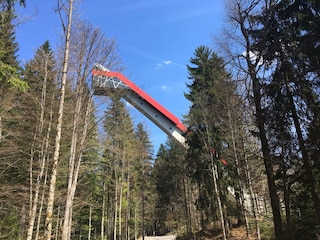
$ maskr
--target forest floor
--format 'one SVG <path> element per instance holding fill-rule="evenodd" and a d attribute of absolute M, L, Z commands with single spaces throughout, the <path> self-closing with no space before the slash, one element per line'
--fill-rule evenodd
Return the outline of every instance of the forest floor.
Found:
<path fill-rule="evenodd" d="M 194 237 L 190 236 L 186 238 L 176 238 L 179 240 L 219 240 L 223 239 L 223 237 L 220 231 L 219 232 L 215 231 L 205 230 L 206 231 L 203 230 L 198 232 L 193 236 Z M 246 228 L 243 226 L 237 227 L 232 227 L 230 237 L 229 236 L 228 240 L 254 240 L 257 239 L 253 237 L 247 238 L 246 233 Z"/>

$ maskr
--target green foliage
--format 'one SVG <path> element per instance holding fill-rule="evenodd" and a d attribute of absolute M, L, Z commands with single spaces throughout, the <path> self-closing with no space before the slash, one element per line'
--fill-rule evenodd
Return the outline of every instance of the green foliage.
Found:
<path fill-rule="evenodd" d="M 1 234 L 0 232 L 0 237 L 4 239 L 19 239 L 19 214 L 15 211 L 13 209 L 9 209 L 5 212 L 7 213 L 0 219 L 0 228 Z"/>
<path fill-rule="evenodd" d="M 21 74 L 21 70 L 15 55 L 18 50 L 18 45 L 15 41 L 14 27 L 12 22 L 14 18 L 12 11 L 12 9 L 6 7 L 5 3 L 6 1 L 2 1 L 0 4 L 5 6 L 2 6 L 2 10 L 0 16 L 0 50 L 0 83 L 2 87 L 9 86 L 16 88 L 24 92 L 29 88 L 26 82 L 22 80 Z M 8 1 L 9 6 L 11 1 Z"/>
<path fill-rule="evenodd" d="M 223 155 L 227 156 L 228 150 L 230 144 L 226 134 L 229 132 L 228 112 L 234 111 L 231 102 L 232 97 L 235 93 L 235 88 L 230 79 L 230 75 L 226 72 L 224 61 L 208 47 L 200 46 L 195 50 L 194 55 L 190 60 L 191 66 L 187 66 L 191 83 L 187 85 L 189 92 L 185 94 L 186 98 L 191 101 L 191 107 L 186 121 L 189 126 L 189 132 L 187 136 L 187 140 L 190 147 L 186 156 L 190 176 L 199 187 L 199 197 L 197 201 L 197 208 L 205 213 L 208 222 L 212 221 L 216 214 L 217 208 L 216 203 L 217 197 L 214 193 L 214 188 L 212 174 L 214 165 L 218 167 L 218 186 L 221 196 L 222 203 L 227 206 L 227 188 L 233 181 L 229 181 L 233 174 L 233 169 L 224 167 L 220 160 Z"/>
<path fill-rule="evenodd" d="M 275 239 L 274 236 L 274 229 L 272 220 L 272 216 L 265 216 L 259 224 L 261 233 L 262 239 Z"/>
<path fill-rule="evenodd" d="M 21 75 L 20 77 L 18 73 L 16 68 L 4 63 L 1 60 L 3 53 L 0 52 L 0 78 L 3 82 L 5 80 L 9 85 L 23 92 L 30 88 L 29 87 L 27 83 L 25 81 L 21 80 Z"/>
<path fill-rule="evenodd" d="M 161 235 L 173 230 L 181 229 L 186 227 L 186 218 L 188 217 L 185 212 L 186 204 L 184 200 L 186 192 L 185 193 L 184 185 L 187 178 L 184 157 L 184 149 L 172 140 L 168 140 L 165 145 L 161 145 L 156 157 L 152 175 L 155 181 L 157 196 L 156 214 L 157 220 L 157 227 L 156 232 Z"/>
<path fill-rule="evenodd" d="M 320 100 L 319 87 L 319 55 L 320 51 L 319 44 L 320 4 L 316 1 L 311 0 L 303 1 L 291 1 L 284 0 L 274 3 L 272 9 L 266 9 L 259 15 L 252 18 L 262 25 L 258 29 L 250 32 L 255 41 L 254 50 L 261 53 L 270 74 L 264 83 L 265 97 L 268 102 L 265 107 L 266 122 L 271 155 L 274 165 L 278 165 L 278 174 L 280 182 L 281 190 L 290 192 L 290 198 L 286 203 L 290 211 L 295 211 L 299 201 L 306 202 L 299 197 L 299 191 L 293 191 L 298 185 L 305 194 L 310 191 L 312 201 L 314 205 L 306 204 L 302 207 L 307 214 L 301 215 L 301 219 L 290 219 L 291 216 L 286 216 L 293 225 L 302 223 L 305 234 L 313 234 L 312 226 L 320 223 L 319 186 L 319 168 L 315 167 L 315 150 L 319 145 L 318 137 L 314 137 L 315 126 L 319 125 Z M 293 210 L 290 204 L 295 201 Z M 317 214 L 317 218 L 312 214 Z"/>

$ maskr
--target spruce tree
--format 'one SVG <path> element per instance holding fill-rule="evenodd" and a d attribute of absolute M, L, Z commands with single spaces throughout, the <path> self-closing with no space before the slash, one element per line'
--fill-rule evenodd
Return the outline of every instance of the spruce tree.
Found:
<path fill-rule="evenodd" d="M 0 221 L 0 231 L 2 235 L 11 238 L 23 238 L 24 232 L 26 228 L 27 204 L 26 189 L 26 185 L 28 177 L 27 170 L 27 161 L 23 161 L 27 158 L 28 154 L 23 147 L 24 139 L 23 141 L 24 129 L 20 124 L 23 117 L 23 112 L 19 109 L 20 99 L 22 93 L 17 90 L 27 90 L 27 84 L 21 80 L 21 76 L 22 72 L 16 55 L 18 50 L 18 45 L 15 41 L 15 27 L 13 23 L 14 17 L 13 1 L 1 1 L 0 4 L 0 160 L 0 169 L 1 173 L 0 180 L 0 195 L 1 209 L 0 215 L 3 216 Z"/>
<path fill-rule="evenodd" d="M 189 166 L 190 172 L 197 182 L 201 193 L 199 197 L 199 207 L 204 213 L 205 218 L 203 218 L 203 227 L 208 223 L 214 219 L 216 209 L 222 225 L 226 227 L 223 231 L 225 239 L 228 234 L 228 230 L 227 217 L 225 209 L 227 200 L 227 187 L 232 182 L 228 182 L 233 175 L 232 171 L 228 172 L 228 168 L 224 166 L 226 162 L 224 158 L 228 153 L 228 147 L 229 143 L 226 137 L 228 121 L 228 112 L 226 106 L 227 101 L 235 92 L 235 88 L 230 81 L 230 75 L 226 72 L 224 61 L 208 48 L 204 46 L 200 46 L 195 51 L 194 56 L 189 60 L 192 65 L 188 65 L 189 76 L 191 83 L 186 85 L 190 91 L 184 95 L 191 103 L 190 111 L 187 118 L 190 133 L 187 137 L 190 148 L 188 152 Z M 210 205 L 210 211 L 206 206 Z M 217 201 L 212 201 L 208 199 L 214 199 Z"/>
<path fill-rule="evenodd" d="M 133 192 L 134 194 L 132 200 L 134 203 L 131 210 L 138 209 L 140 210 L 139 213 L 140 218 L 137 218 L 139 224 L 135 223 L 135 225 L 139 226 L 139 233 L 144 236 L 146 234 L 151 235 L 153 231 L 153 227 L 155 219 L 154 208 L 155 194 L 154 189 L 154 185 L 151 173 L 152 171 L 152 162 L 153 160 L 152 155 L 153 151 L 153 147 L 148 134 L 143 124 L 139 122 L 135 129 L 136 145 L 137 157 L 133 165 L 136 170 L 133 177 L 135 180 L 133 184 Z"/>
<path fill-rule="evenodd" d="M 21 78 L 21 68 L 17 59 L 18 45 L 15 41 L 15 27 L 13 23 L 15 16 L 13 5 L 15 1 L 1 1 L 0 4 L 0 41 L 0 82 L 2 91 L 1 92 L 2 98 L 4 97 L 6 92 L 5 88 L 12 86 L 24 91 L 27 89 L 27 85 Z M 2 100 L 0 103 L 2 106 Z"/>
<path fill-rule="evenodd" d="M 156 232 L 159 236 L 179 229 L 186 229 L 185 231 L 190 230 L 188 221 L 190 217 L 187 213 L 186 208 L 187 208 L 185 198 L 186 193 L 185 184 L 187 177 L 187 172 L 185 168 L 185 149 L 177 143 L 171 139 L 168 139 L 165 145 L 161 145 L 157 154 L 153 170 L 153 177 L 155 180 L 155 184 L 157 192 L 156 211 L 157 220 L 156 225 L 157 227 Z"/>
<path fill-rule="evenodd" d="M 104 161 L 108 161 L 108 170 L 111 175 L 111 188 L 109 189 L 112 193 L 109 198 L 110 200 L 109 204 L 111 204 L 110 211 L 112 211 L 112 217 L 113 221 L 111 224 L 114 230 L 110 229 L 114 239 L 129 234 L 127 231 L 127 223 L 126 214 L 128 211 L 128 205 L 130 201 L 130 195 L 126 194 L 131 192 L 130 191 L 133 175 L 132 163 L 136 157 L 135 146 L 136 148 L 133 124 L 125 105 L 118 96 L 113 96 L 110 104 L 105 112 L 104 130 L 106 135 L 104 149 Z"/>

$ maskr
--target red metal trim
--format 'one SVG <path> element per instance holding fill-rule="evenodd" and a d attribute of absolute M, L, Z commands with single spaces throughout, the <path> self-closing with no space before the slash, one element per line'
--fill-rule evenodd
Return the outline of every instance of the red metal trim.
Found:
<path fill-rule="evenodd" d="M 187 131 L 187 127 L 182 123 L 181 123 L 179 119 L 170 112 L 145 92 L 127 78 L 125 76 L 118 72 L 109 72 L 96 69 L 92 69 L 92 74 L 95 76 L 99 76 L 114 77 L 119 79 L 127 85 L 132 90 L 150 104 L 156 109 L 160 112 L 176 125 L 181 131 L 185 133 Z"/>

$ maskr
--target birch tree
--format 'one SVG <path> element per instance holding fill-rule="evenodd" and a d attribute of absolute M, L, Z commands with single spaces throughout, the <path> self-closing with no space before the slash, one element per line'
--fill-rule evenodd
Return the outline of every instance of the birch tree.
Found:
<path fill-rule="evenodd" d="M 75 74 L 68 76 L 72 79 L 74 79 L 75 91 L 75 107 L 73 111 L 73 127 L 70 150 L 68 177 L 67 196 L 62 235 L 62 239 L 70 239 L 72 220 L 72 209 L 80 168 L 84 153 L 88 147 L 88 138 L 90 138 L 90 132 L 96 132 L 92 121 L 94 112 L 93 105 L 93 99 L 87 81 L 90 77 L 92 67 L 97 62 L 109 67 L 116 67 L 119 62 L 117 58 L 115 42 L 113 39 L 108 39 L 100 31 L 84 21 L 78 20 L 72 29 L 71 34 L 71 40 L 69 66 Z"/>
<path fill-rule="evenodd" d="M 46 218 L 45 225 L 45 239 L 50 240 L 52 233 L 52 219 L 54 203 L 55 196 L 55 192 L 57 177 L 57 166 L 58 168 L 60 150 L 62 130 L 63 118 L 64 111 L 65 91 L 66 84 L 67 80 L 67 76 L 69 56 L 70 36 L 71 32 L 71 28 L 73 8 L 74 1 L 72 0 L 68 1 L 65 5 L 62 1 L 58 0 L 58 6 L 60 17 L 63 12 L 61 11 L 66 11 L 67 17 L 67 22 L 65 26 L 62 21 L 64 35 L 65 39 L 64 45 L 64 49 L 63 62 L 61 76 L 60 100 L 59 104 L 55 143 L 53 158 L 53 163 L 51 176 L 50 180 L 49 191 L 47 202 Z"/>

